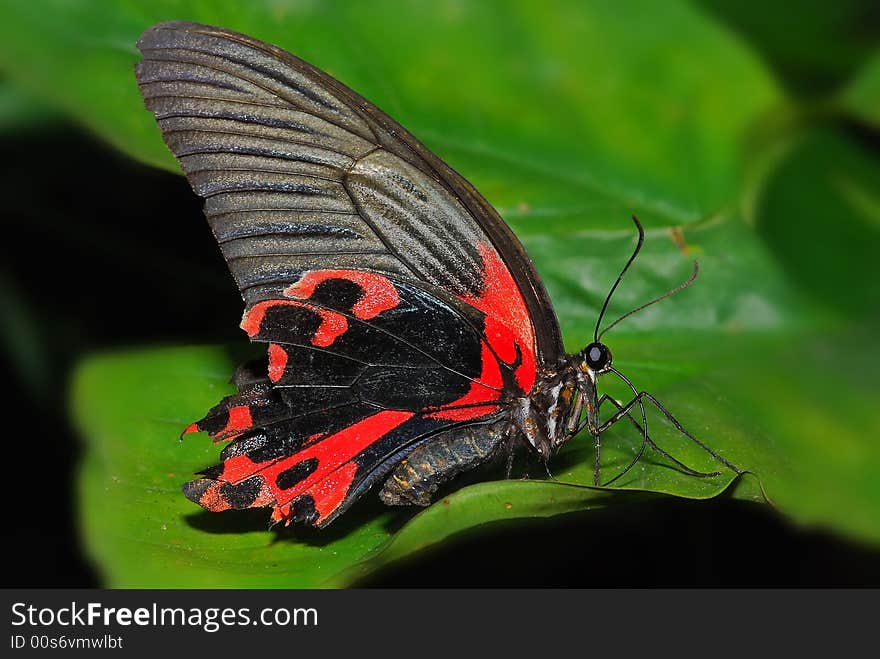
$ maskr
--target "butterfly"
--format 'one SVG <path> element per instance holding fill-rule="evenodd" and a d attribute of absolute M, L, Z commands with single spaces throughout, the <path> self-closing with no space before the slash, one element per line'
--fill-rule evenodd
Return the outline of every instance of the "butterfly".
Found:
<path fill-rule="evenodd" d="M 253 341 L 266 344 L 266 358 L 240 365 L 232 378 L 238 392 L 225 398 L 183 433 L 203 431 L 222 447 L 220 461 L 183 486 L 185 496 L 211 511 L 271 506 L 273 523 L 303 522 L 324 528 L 380 481 L 380 499 L 390 505 L 427 505 L 440 486 L 463 472 L 526 446 L 544 460 L 585 428 L 595 440 L 594 484 L 600 484 L 600 436 L 622 418 L 631 421 L 642 435 L 641 447 L 624 474 L 651 448 L 694 476 L 716 475 L 691 469 L 656 445 L 648 434 L 645 402 L 654 404 L 680 431 L 730 469 L 740 470 L 685 430 L 655 397 L 639 390 L 616 369 L 599 330 L 609 300 L 644 242 L 644 230 L 634 216 L 640 240 L 605 301 L 592 343 L 573 356 L 564 351 L 558 322 L 544 286 L 519 240 L 478 191 L 384 112 L 327 74 L 279 48 L 235 32 L 196 23 L 170 22 L 149 27 L 137 43 L 144 58 L 135 66 L 140 92 L 195 192 L 205 199 L 204 212 L 246 305 L 241 327 Z M 625 404 L 597 392 L 597 377 L 610 373 L 624 380 L 635 396 Z M 697 273 L 676 289 L 630 312 L 635 312 L 689 285 Z M 614 411 L 603 420 L 599 413 L 604 404 Z"/>

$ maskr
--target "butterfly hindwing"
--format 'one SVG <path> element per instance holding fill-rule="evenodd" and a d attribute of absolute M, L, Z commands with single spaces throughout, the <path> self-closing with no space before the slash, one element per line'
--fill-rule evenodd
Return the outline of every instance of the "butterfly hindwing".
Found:
<path fill-rule="evenodd" d="M 220 456 L 225 461 L 186 486 L 186 495 L 211 510 L 273 505 L 275 520 L 303 519 L 321 525 L 332 519 L 369 484 L 379 478 L 422 441 L 448 428 L 494 416 L 501 408 L 505 377 L 515 378 L 517 364 L 502 362 L 485 336 L 485 316 L 469 305 L 444 302 L 416 285 L 366 271 L 328 270 L 312 271 L 286 290 L 284 298 L 263 301 L 247 311 L 241 325 L 255 341 L 267 342 L 266 377 L 255 379 L 253 366 L 236 377 L 240 393 L 226 398 L 190 429 L 208 431 L 216 441 L 231 440 Z"/>

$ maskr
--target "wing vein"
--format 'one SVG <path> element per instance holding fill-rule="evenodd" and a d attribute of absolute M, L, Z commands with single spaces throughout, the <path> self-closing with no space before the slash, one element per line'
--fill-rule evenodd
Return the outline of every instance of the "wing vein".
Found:
<path fill-rule="evenodd" d="M 229 130 L 221 130 L 209 128 L 188 127 L 184 128 L 162 128 L 164 135 L 171 135 L 181 133 L 204 133 L 237 137 L 252 138 L 268 140 L 268 138 L 244 132 Z M 307 147 L 336 154 L 344 158 L 351 160 L 356 160 L 356 158 L 350 154 L 345 153 L 324 145 L 274 136 L 270 140 L 300 146 Z M 188 153 L 184 155 L 194 155 Z"/>
<path fill-rule="evenodd" d="M 286 98 L 275 91 L 244 75 L 228 70 L 200 62 L 189 62 L 184 60 L 188 65 L 199 66 L 221 73 L 250 84 L 282 102 L 287 107 L 293 107 L 308 114 L 315 114 L 302 109 L 293 99 Z M 166 47 L 156 48 L 141 48 L 142 53 L 176 50 L 211 56 L 259 73 L 260 71 L 254 64 L 240 61 L 223 54 L 178 45 L 173 48 Z M 340 123 L 323 116 L 318 117 L 336 127 L 363 140 L 363 136 L 352 131 Z M 306 97 L 333 112 L 333 107 L 326 104 L 323 100 L 308 94 L 303 88 L 290 86 L 299 91 Z M 363 116 L 358 113 L 358 115 L 373 134 L 374 142 L 378 147 L 380 143 L 377 136 Z M 224 38 L 241 43 L 247 47 L 257 50 L 263 50 L 255 48 L 254 44 L 230 38 L 227 34 Z M 182 60 L 168 60 L 161 58 L 144 57 L 146 61 L 161 62 Z M 277 82 L 284 86 L 289 85 L 288 81 L 280 80 L 270 75 Z M 286 64 L 274 54 L 263 51 L 267 55 Z M 202 31 L 198 34 L 207 34 Z"/>
<path fill-rule="evenodd" d="M 255 259 L 290 256 L 300 257 L 321 256 L 350 255 L 373 255 L 386 254 L 387 250 L 333 250 L 335 251 L 293 252 L 284 252 L 262 253 L 254 255 L 245 255 L 247 254 L 227 256 L 226 259 L 229 262 L 241 261 L 249 259 Z M 251 237 L 250 236 L 238 238 L 233 240 L 244 240 Z"/>

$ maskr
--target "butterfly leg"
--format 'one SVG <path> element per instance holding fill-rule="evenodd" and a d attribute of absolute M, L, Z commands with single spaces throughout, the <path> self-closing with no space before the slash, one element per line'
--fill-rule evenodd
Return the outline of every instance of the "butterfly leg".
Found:
<path fill-rule="evenodd" d="M 513 472 L 518 451 L 528 446 L 527 442 L 522 435 L 515 431 L 514 427 L 508 424 L 504 431 L 503 445 L 498 448 L 496 455 L 502 454 L 506 455 L 505 466 L 505 479 L 510 480 L 513 476 Z M 527 464 L 518 479 L 527 481 L 530 477 L 530 466 Z M 549 461 L 543 460 L 543 464 L 550 478 L 555 479 L 549 469 Z"/>
<path fill-rule="evenodd" d="M 631 409 L 645 399 L 652 403 L 679 432 L 720 462 L 739 475 L 744 472 L 709 447 L 684 428 L 681 424 L 658 399 L 648 392 L 641 391 L 629 402 L 622 406 L 613 401 L 618 409 L 616 413 L 598 427 L 599 433 L 603 432 L 629 414 Z M 652 448 L 658 448 L 655 443 L 651 442 Z"/>
<path fill-rule="evenodd" d="M 692 468 L 675 458 L 655 443 L 652 439 L 649 434 L 645 433 L 642 426 L 631 413 L 627 412 L 625 416 L 633 425 L 643 438 L 643 440 L 638 452 L 627 467 L 610 480 L 604 483 L 603 486 L 607 486 L 612 484 L 628 472 L 642 457 L 647 446 L 672 462 L 679 468 L 686 473 L 693 476 L 702 477 L 711 477 L 719 475 L 720 472 L 702 472 Z M 603 394 L 598 403 L 600 408 L 607 401 L 616 407 L 618 411 L 623 410 L 623 405 L 611 397 L 607 394 Z"/>
<path fill-rule="evenodd" d="M 491 425 L 477 425 L 460 428 L 439 435 L 416 449 L 399 463 L 386 481 L 379 497 L 386 505 L 413 505 L 426 506 L 431 503 L 431 498 L 441 485 L 463 472 L 473 468 L 495 455 L 499 448 L 505 444 L 509 422 L 505 420 Z"/>
<path fill-rule="evenodd" d="M 511 477 L 513 469 L 516 451 L 515 450 L 516 447 L 509 441 L 509 436 L 505 438 L 505 442 L 507 445 L 507 454 L 506 465 L 505 478 L 509 480 Z"/>

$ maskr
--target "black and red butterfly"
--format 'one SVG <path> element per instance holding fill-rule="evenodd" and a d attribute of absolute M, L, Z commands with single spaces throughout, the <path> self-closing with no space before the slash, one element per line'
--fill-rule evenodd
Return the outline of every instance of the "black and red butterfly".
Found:
<path fill-rule="evenodd" d="M 689 473 L 701 475 L 663 452 L 648 436 L 643 400 L 652 401 L 686 435 L 696 442 L 653 397 L 632 387 L 635 398 L 625 405 L 596 393 L 597 376 L 616 371 L 598 330 L 607 299 L 592 343 L 574 356 L 564 353 L 558 323 L 543 284 L 522 246 L 497 213 L 471 185 L 386 114 L 330 76 L 281 49 L 228 30 L 177 21 L 150 27 L 137 43 L 144 59 L 135 67 L 140 90 L 194 190 L 206 200 L 204 211 L 246 304 L 241 326 L 253 341 L 267 343 L 267 358 L 241 366 L 233 377 L 239 393 L 226 398 L 184 432 L 205 431 L 224 445 L 220 463 L 183 487 L 186 496 L 210 511 L 273 506 L 272 520 L 326 526 L 372 486 L 385 478 L 380 497 L 388 504 L 427 504 L 442 482 L 525 443 L 544 460 L 585 427 L 596 440 L 595 484 L 599 483 L 600 435 L 625 417 L 644 435 L 632 467 L 649 445 Z M 618 409 L 600 422 L 600 407 L 607 401 Z M 729 469 L 737 468 L 700 443 Z M 630 412 L 639 405 L 641 423 Z"/>

